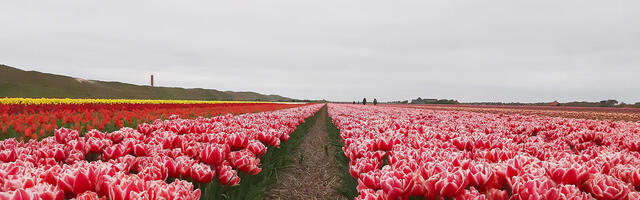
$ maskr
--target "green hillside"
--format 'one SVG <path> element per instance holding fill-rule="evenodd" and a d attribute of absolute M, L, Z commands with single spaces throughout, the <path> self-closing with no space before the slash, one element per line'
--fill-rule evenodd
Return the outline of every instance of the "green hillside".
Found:
<path fill-rule="evenodd" d="M 4 65 L 0 65 L 0 97 L 38 97 L 61 98 L 112 98 L 135 99 L 170 99 L 193 100 L 239 100 L 252 101 L 256 100 L 261 101 L 291 101 L 292 99 L 276 95 L 265 95 L 253 92 L 241 92 L 221 91 L 210 89 L 191 89 L 167 87 L 154 87 L 137 85 L 118 82 L 109 82 L 79 79 L 66 76 L 45 73 L 34 71 L 26 71 Z"/>

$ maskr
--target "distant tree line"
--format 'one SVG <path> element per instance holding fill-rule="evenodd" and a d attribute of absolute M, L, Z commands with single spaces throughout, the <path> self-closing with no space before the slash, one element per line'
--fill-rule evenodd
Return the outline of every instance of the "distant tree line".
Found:
<path fill-rule="evenodd" d="M 623 102 L 619 102 L 619 101 L 612 99 L 608 99 L 610 100 L 603 100 L 599 102 L 588 102 L 584 101 L 578 102 L 574 102 L 562 103 L 559 105 L 564 106 L 568 106 L 587 107 L 628 107 L 636 105 L 634 104 L 627 104 Z"/>
<path fill-rule="evenodd" d="M 411 104 L 458 104 L 460 103 L 456 100 L 452 99 L 423 99 L 419 97 L 417 99 L 413 99 L 411 102 Z"/>
<path fill-rule="evenodd" d="M 403 100 L 405 101 L 390 101 L 386 103 L 393 104 L 407 104 L 410 102 L 407 100 Z"/>
<path fill-rule="evenodd" d="M 367 103 L 367 99 L 366 98 L 362 98 L 364 99 L 360 102 L 358 102 L 364 105 L 368 104 Z M 378 104 L 377 99 L 374 98 L 373 102 L 372 102 L 374 106 Z M 356 101 L 353 101 L 352 104 L 356 104 Z"/>

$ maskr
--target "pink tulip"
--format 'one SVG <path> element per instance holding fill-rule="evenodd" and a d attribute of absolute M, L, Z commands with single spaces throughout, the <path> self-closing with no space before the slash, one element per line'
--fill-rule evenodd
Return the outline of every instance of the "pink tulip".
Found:
<path fill-rule="evenodd" d="M 86 147 L 88 152 L 99 153 L 101 153 L 104 148 L 108 146 L 111 146 L 112 144 L 111 140 L 106 139 L 88 138 L 86 143 Z"/>
<path fill-rule="evenodd" d="M 280 139 L 279 138 L 265 132 L 262 132 L 258 133 L 258 140 L 263 143 L 273 147 L 279 147 L 280 143 Z"/>
<path fill-rule="evenodd" d="M 378 150 L 387 151 L 391 150 L 393 146 L 392 140 L 383 138 L 380 138 L 376 140 L 376 146 Z"/>
<path fill-rule="evenodd" d="M 248 173 L 254 175 L 258 174 L 262 169 L 258 166 L 260 160 L 257 158 L 252 154 L 247 151 L 236 151 L 229 153 L 229 162 L 232 167 L 242 172 Z"/>
<path fill-rule="evenodd" d="M 610 176 L 604 175 L 597 175 L 587 181 L 587 188 L 590 193 L 595 197 L 599 199 L 611 200 L 615 200 L 624 199 L 629 191 L 629 186 L 624 183 L 624 182 L 617 180 Z"/>
<path fill-rule="evenodd" d="M 55 129 L 54 133 L 56 141 L 61 144 L 66 144 L 68 141 L 77 139 L 79 136 L 79 134 L 77 130 L 69 129 L 65 128 L 61 128 L 56 130 Z"/>
<path fill-rule="evenodd" d="M 126 147 L 118 144 L 119 145 L 115 145 L 105 148 L 103 151 L 103 158 L 106 160 L 115 159 L 122 156 L 126 154 Z"/>
<path fill-rule="evenodd" d="M 158 180 L 162 180 L 163 181 L 167 179 L 168 175 L 168 168 L 163 165 L 162 165 L 156 161 L 154 161 L 153 164 L 138 170 L 139 171 L 137 175 L 146 181 Z M 191 170 L 192 175 L 193 174 L 193 170 Z"/>
<path fill-rule="evenodd" d="M 191 128 L 190 132 L 195 133 L 201 134 L 205 132 L 207 130 L 207 126 L 206 128 L 205 124 L 199 123 L 198 124 L 194 124 Z"/>
<path fill-rule="evenodd" d="M 145 123 L 141 123 L 143 124 L 138 124 L 137 129 L 137 131 L 143 134 L 147 135 L 152 134 L 150 133 L 154 131 L 154 127 L 152 125 Z"/>
<path fill-rule="evenodd" d="M 59 175 L 62 176 L 57 180 L 57 185 L 67 192 L 70 192 L 75 194 L 79 194 L 86 191 L 90 189 L 91 184 L 89 180 L 89 178 L 86 173 L 80 170 L 77 170 L 73 171 L 69 171 Z"/>
<path fill-rule="evenodd" d="M 471 165 L 471 167 L 469 167 L 469 185 L 474 186 L 480 188 L 485 188 L 486 185 L 493 179 L 494 175 L 493 170 L 486 164 L 477 164 L 475 165 Z"/>
<path fill-rule="evenodd" d="M 58 187 L 55 186 L 47 183 L 40 183 L 25 189 L 25 191 L 34 197 L 41 199 L 59 200 L 63 200 L 65 195 L 63 190 Z"/>
<path fill-rule="evenodd" d="M 474 187 L 471 187 L 470 190 L 464 190 L 453 198 L 456 200 L 485 200 L 488 198 L 483 194 L 479 193 Z"/>
<path fill-rule="evenodd" d="M 231 166 L 224 164 L 220 165 L 219 165 L 217 170 L 219 182 L 224 185 L 234 186 L 239 184 L 240 180 L 238 176 L 236 171 L 231 168 Z"/>
<path fill-rule="evenodd" d="M 208 164 L 213 166 L 217 166 L 221 164 L 222 162 L 226 160 L 228 154 L 229 154 L 230 150 L 228 145 L 206 145 L 200 153 L 200 159 L 203 163 Z"/>
<path fill-rule="evenodd" d="M 524 177 L 515 176 L 511 178 L 512 185 L 512 189 L 513 195 L 511 199 L 519 200 L 544 199 L 547 191 L 548 191 L 555 186 L 552 180 L 545 177 L 524 176 Z"/>
<path fill-rule="evenodd" d="M 360 175 L 358 179 L 358 183 L 357 190 L 360 191 L 368 189 L 379 190 L 380 188 L 380 181 L 381 183 L 380 176 L 380 171 L 371 171 L 369 172 L 360 174 Z"/>
<path fill-rule="evenodd" d="M 143 144 L 137 144 L 133 146 L 133 151 L 136 156 L 144 156 L 148 155 L 148 149 L 147 145 Z"/>
<path fill-rule="evenodd" d="M 267 149 L 264 144 L 260 143 L 262 142 L 257 141 L 253 140 L 255 141 L 251 141 L 247 147 L 248 150 L 253 153 L 256 157 L 260 158 L 261 157 L 266 153 Z"/>
<path fill-rule="evenodd" d="M 92 165 L 88 167 L 87 174 L 88 179 L 89 177 L 90 187 L 91 189 L 95 189 L 96 192 L 102 192 L 98 189 L 99 181 L 100 183 L 100 178 L 104 176 L 113 176 L 116 174 L 116 170 L 112 167 L 107 165 Z M 107 191 L 102 191 L 105 192 Z"/>
<path fill-rule="evenodd" d="M 630 182 L 635 186 L 640 186 L 640 169 L 633 169 L 630 174 L 629 177 Z"/>
<path fill-rule="evenodd" d="M 350 166 L 350 173 L 353 177 L 358 178 L 359 174 L 368 172 L 380 168 L 382 164 L 380 160 L 373 158 L 361 158 L 357 160 L 356 160 L 354 164 Z"/>
<path fill-rule="evenodd" d="M 175 133 L 180 134 L 185 134 L 190 132 L 191 126 L 187 121 L 183 121 L 177 122 L 180 120 L 176 119 L 169 127 L 169 130 Z"/>
<path fill-rule="evenodd" d="M 110 186 L 109 191 L 108 198 L 111 200 L 122 200 L 133 199 L 132 195 L 135 195 L 135 192 L 140 191 L 143 187 L 140 182 L 137 182 L 133 180 L 124 180 L 117 184 Z"/>
<path fill-rule="evenodd" d="M 4 150 L 0 151 L 0 162 L 13 162 L 17 159 L 17 155 L 14 149 L 6 149 L 8 150 Z"/>
<path fill-rule="evenodd" d="M 365 189 L 367 190 L 360 191 L 359 196 L 356 197 L 355 200 L 383 200 L 388 199 L 384 197 L 386 196 L 382 190 L 375 191 L 371 189 Z"/>
<path fill-rule="evenodd" d="M 633 192 L 629 192 L 628 195 L 627 199 L 631 200 L 636 199 L 640 199 L 640 192 L 635 191 Z"/>
<path fill-rule="evenodd" d="M 67 147 L 71 147 L 71 149 L 79 151 L 84 153 L 85 151 L 85 143 L 83 139 L 75 139 L 77 140 L 72 140 L 67 143 L 66 145 Z"/>
<path fill-rule="evenodd" d="M 451 140 L 453 145 L 460 150 L 465 150 L 469 151 L 473 150 L 474 146 L 474 143 L 471 141 L 461 138 L 456 138 Z"/>
<path fill-rule="evenodd" d="M 96 200 L 107 199 L 105 198 L 99 198 L 97 193 L 89 191 L 82 193 L 77 195 L 75 198 L 77 200 Z"/>
<path fill-rule="evenodd" d="M 544 198 L 548 200 L 576 200 L 591 199 L 595 199 L 590 195 L 579 190 L 576 186 L 572 185 L 560 185 L 558 186 L 550 189 L 545 192 Z"/>
<path fill-rule="evenodd" d="M 399 179 L 395 177 L 386 177 L 385 179 L 381 180 L 380 186 L 386 195 L 387 199 L 395 199 L 404 195 L 405 195 L 406 191 L 404 180 L 405 179 Z"/>
<path fill-rule="evenodd" d="M 213 178 L 215 174 L 215 171 L 210 168 L 209 166 L 201 164 L 196 164 L 192 166 L 191 167 L 190 173 L 191 173 L 190 177 L 195 181 L 202 183 L 209 183 Z"/>
<path fill-rule="evenodd" d="M 551 168 L 549 172 L 551 178 L 555 181 L 559 183 L 572 184 L 578 184 L 582 182 L 588 178 L 588 172 L 586 168 L 578 165 L 573 165 L 571 166 L 566 168 L 562 167 L 551 167 Z"/>
<path fill-rule="evenodd" d="M 76 162 L 80 161 L 84 161 L 85 159 L 85 154 L 82 152 L 78 150 L 72 150 L 64 161 L 68 164 L 73 164 Z"/>
<path fill-rule="evenodd" d="M 49 149 L 50 153 L 54 154 L 53 155 L 53 158 L 58 162 L 62 161 L 66 159 L 67 155 L 66 151 L 61 148 L 56 148 L 52 149 Z"/>
<path fill-rule="evenodd" d="M 437 197 L 435 196 L 440 196 L 440 191 L 436 189 L 435 185 L 440 179 L 440 174 L 437 174 L 432 176 L 427 179 L 422 179 L 422 181 L 421 185 L 423 186 L 424 192 L 424 198 L 429 199 L 433 199 Z"/>
<path fill-rule="evenodd" d="M 469 167 L 471 163 L 471 160 L 469 159 L 457 157 L 455 157 L 451 162 L 454 167 L 456 167 L 467 170 Z"/>
<path fill-rule="evenodd" d="M 95 188 L 96 188 L 96 193 L 101 196 L 108 196 L 110 193 L 114 183 L 115 185 L 118 181 L 118 179 L 116 177 L 112 176 L 99 176 L 101 177 L 97 177 L 97 180 Z"/>
<path fill-rule="evenodd" d="M 179 175 L 179 176 L 183 176 L 187 177 L 191 175 L 190 174 L 191 166 L 196 164 L 198 162 L 186 156 L 181 156 L 176 158 L 175 157 L 176 168 Z"/>
<path fill-rule="evenodd" d="M 508 192 L 506 191 L 500 190 L 493 188 L 491 189 L 489 189 L 486 195 L 488 200 L 505 200 L 509 199 Z"/>
<path fill-rule="evenodd" d="M 458 194 L 462 192 L 468 183 L 467 174 L 469 173 L 465 170 L 459 170 L 453 173 L 444 172 L 441 176 L 439 180 L 435 183 L 435 188 L 439 193 L 442 197 L 453 197 Z"/>
<path fill-rule="evenodd" d="M 202 146 L 200 143 L 193 141 L 183 141 L 180 146 L 183 153 L 188 156 L 194 158 L 195 158 L 201 154 L 202 150 Z"/>
<path fill-rule="evenodd" d="M 167 169 L 167 173 L 168 177 L 179 177 L 180 175 L 178 167 L 178 165 L 174 159 L 166 157 L 163 157 L 164 160 L 163 161 L 164 165 Z"/>
<path fill-rule="evenodd" d="M 245 149 L 248 145 L 248 138 L 243 134 L 230 134 L 228 137 L 230 148 L 231 146 L 231 150 L 236 150 Z"/>
<path fill-rule="evenodd" d="M 3 193 L 5 192 L 0 192 L 0 199 L 5 200 L 28 200 L 35 199 L 34 195 L 27 192 L 27 191 L 21 188 L 22 189 L 18 189 L 15 191 L 9 192 Z"/>

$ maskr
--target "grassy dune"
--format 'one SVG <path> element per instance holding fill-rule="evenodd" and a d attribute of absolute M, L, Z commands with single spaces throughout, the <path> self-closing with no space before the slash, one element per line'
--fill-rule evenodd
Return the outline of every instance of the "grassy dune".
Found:
<path fill-rule="evenodd" d="M 79 79 L 66 76 L 44 73 L 33 71 L 26 71 L 4 65 L 0 65 L 0 97 L 38 97 L 61 98 L 106 98 L 129 99 L 170 99 L 193 100 L 225 100 L 248 101 L 290 101 L 292 99 L 276 95 L 265 95 L 253 92 L 241 92 L 221 91 L 210 89 L 204 89 L 198 88 L 192 89 L 165 87 L 154 87 L 137 85 L 118 82 L 109 82 Z"/>

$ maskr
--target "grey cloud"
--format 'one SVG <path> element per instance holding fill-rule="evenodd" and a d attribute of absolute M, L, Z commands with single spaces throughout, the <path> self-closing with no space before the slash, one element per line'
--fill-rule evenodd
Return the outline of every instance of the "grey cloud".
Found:
<path fill-rule="evenodd" d="M 497 0 L 487 1 L 402 1 L 356 0 L 300 1 L 292 0 L 258 1 L 116 1 L 96 2 L 66 1 L 4 1 L 0 3 L 0 46 L 0 62 L 25 69 L 64 74 L 88 79 L 109 80 L 146 84 L 149 73 L 156 74 L 158 84 L 165 86 L 212 88 L 223 90 L 253 91 L 299 98 L 356 101 L 364 96 L 384 101 L 407 99 L 417 97 L 454 98 L 464 101 L 521 101 L 525 102 L 617 99 L 627 102 L 639 102 L 640 79 L 635 76 L 640 73 L 640 13 L 635 11 L 640 5 L 637 1 L 554 0 L 528 1 Z"/>

